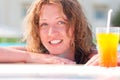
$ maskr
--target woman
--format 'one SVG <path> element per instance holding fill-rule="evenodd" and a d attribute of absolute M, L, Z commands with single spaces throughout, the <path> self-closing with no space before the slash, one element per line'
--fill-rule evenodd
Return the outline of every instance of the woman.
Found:
<path fill-rule="evenodd" d="M 26 46 L 26 48 L 18 48 L 21 50 L 19 50 L 16 48 L 12 49 L 12 48 L 7 50 L 8 51 L 4 52 L 7 56 L 7 52 L 15 53 L 19 57 L 18 55 L 22 56 L 20 57 L 18 61 L 29 62 L 48 63 L 53 63 L 52 61 L 50 62 L 46 62 L 45 59 L 51 59 L 54 61 L 56 61 L 55 64 L 57 63 L 68 64 L 74 63 L 74 62 L 78 64 L 85 64 L 91 57 L 97 51 L 94 51 L 95 47 L 92 39 L 92 33 L 90 29 L 90 27 L 85 17 L 81 7 L 78 1 L 76 0 L 35 0 L 35 1 L 30 8 L 25 19 L 25 24 L 24 24 L 26 28 L 25 35 L 25 39 L 27 43 Z M 18 60 L 14 59 L 10 62 L 18 62 L 16 61 Z M 5 51 L 6 49 L 5 48 L 3 49 L 2 47 L 1 51 Z M 28 56 L 29 55 L 31 57 L 27 57 L 23 56 L 23 54 Z M 2 61 L 4 62 L 4 57 Z M 44 60 L 39 60 L 42 59 Z M 33 57 L 34 55 L 34 59 Z M 38 62 L 37 60 L 38 58 Z"/>

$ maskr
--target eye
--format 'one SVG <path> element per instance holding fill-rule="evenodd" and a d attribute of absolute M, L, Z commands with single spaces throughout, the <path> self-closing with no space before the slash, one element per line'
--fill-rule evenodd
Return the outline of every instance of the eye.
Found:
<path fill-rule="evenodd" d="M 47 23 L 44 23 L 40 24 L 40 27 L 47 27 L 49 25 Z"/>
<path fill-rule="evenodd" d="M 59 25 L 63 25 L 67 23 L 63 21 L 58 21 L 58 22 Z"/>

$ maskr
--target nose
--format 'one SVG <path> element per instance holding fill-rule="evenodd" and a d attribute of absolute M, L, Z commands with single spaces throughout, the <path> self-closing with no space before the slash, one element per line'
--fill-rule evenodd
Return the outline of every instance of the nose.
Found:
<path fill-rule="evenodd" d="M 49 27 L 48 34 L 49 36 L 53 36 L 57 34 L 58 33 L 58 29 L 54 26 L 50 26 L 52 27 Z"/>

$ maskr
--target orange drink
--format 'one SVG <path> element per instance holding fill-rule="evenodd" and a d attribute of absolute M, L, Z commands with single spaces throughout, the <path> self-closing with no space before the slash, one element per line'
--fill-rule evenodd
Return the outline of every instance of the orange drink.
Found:
<path fill-rule="evenodd" d="M 97 43 L 99 56 L 100 58 L 99 62 L 100 66 L 107 67 L 113 67 L 117 66 L 117 50 L 119 39 L 119 28 L 114 27 L 114 28 L 110 29 L 110 32 L 108 33 L 105 32 L 106 30 L 103 31 L 102 29 L 100 32 L 100 27 L 98 30 L 96 34 Z M 117 29 L 115 30 L 113 29 Z"/>

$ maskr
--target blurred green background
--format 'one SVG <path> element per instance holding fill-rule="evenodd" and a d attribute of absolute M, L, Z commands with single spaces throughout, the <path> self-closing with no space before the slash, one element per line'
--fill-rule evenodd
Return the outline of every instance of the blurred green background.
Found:
<path fill-rule="evenodd" d="M 21 41 L 22 35 L 22 24 L 23 20 L 26 15 L 27 10 L 30 6 L 33 1 L 36 1 L 34 0 L 1 0 L 0 5 L 0 46 L 3 43 L 25 43 Z M 94 33 L 95 35 L 95 28 L 98 27 L 106 27 L 107 19 L 107 13 L 110 8 L 113 9 L 111 24 L 111 26 L 120 26 L 120 0 L 78 0 L 80 3 L 82 7 L 83 11 L 84 12 L 86 17 L 88 21 L 92 27 L 93 34 L 94 40 L 95 43 L 96 41 Z"/>

